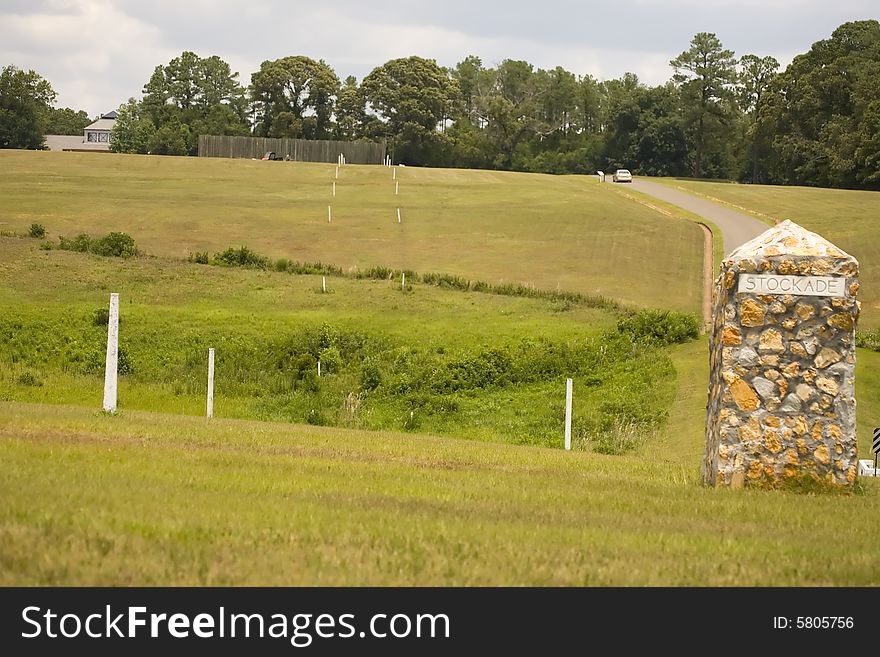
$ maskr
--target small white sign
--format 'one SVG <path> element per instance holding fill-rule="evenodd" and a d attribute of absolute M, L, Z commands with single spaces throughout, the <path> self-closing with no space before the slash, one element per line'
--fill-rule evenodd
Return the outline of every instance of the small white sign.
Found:
<path fill-rule="evenodd" d="M 787 294 L 798 296 L 846 297 L 846 278 L 842 277 L 797 276 L 787 275 L 753 274 L 741 273 L 739 279 L 738 292 L 742 292 L 754 294 Z"/>

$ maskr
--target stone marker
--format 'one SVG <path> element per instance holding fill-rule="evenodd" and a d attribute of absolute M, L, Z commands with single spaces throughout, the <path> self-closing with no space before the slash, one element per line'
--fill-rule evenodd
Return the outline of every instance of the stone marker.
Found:
<path fill-rule="evenodd" d="M 713 327 L 710 339 L 710 373 L 705 452 L 700 473 L 706 485 L 738 487 L 745 485 L 769 486 L 807 476 L 841 487 L 854 483 L 857 473 L 857 452 L 854 384 L 855 362 L 855 326 L 859 314 L 858 289 L 858 262 L 833 244 L 787 220 L 741 246 L 723 260 L 713 294 Z"/>

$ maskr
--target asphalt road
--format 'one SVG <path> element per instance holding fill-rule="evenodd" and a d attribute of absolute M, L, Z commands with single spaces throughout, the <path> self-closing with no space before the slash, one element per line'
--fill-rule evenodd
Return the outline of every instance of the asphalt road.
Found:
<path fill-rule="evenodd" d="M 723 251 L 726 256 L 737 247 L 769 229 L 770 226 L 750 216 L 714 202 L 683 192 L 660 183 L 652 182 L 643 178 L 634 178 L 631 186 L 637 191 L 674 205 L 705 218 L 715 224 L 721 232 L 723 241 Z"/>

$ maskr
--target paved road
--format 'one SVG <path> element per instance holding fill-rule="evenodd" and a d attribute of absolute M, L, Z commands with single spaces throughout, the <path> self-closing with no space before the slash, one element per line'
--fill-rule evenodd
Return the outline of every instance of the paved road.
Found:
<path fill-rule="evenodd" d="M 770 226 L 750 216 L 711 201 L 678 190 L 663 184 L 649 181 L 642 178 L 633 179 L 632 186 L 635 190 L 672 204 L 705 218 L 714 223 L 722 233 L 723 251 L 726 256 L 737 247 L 769 229 Z"/>

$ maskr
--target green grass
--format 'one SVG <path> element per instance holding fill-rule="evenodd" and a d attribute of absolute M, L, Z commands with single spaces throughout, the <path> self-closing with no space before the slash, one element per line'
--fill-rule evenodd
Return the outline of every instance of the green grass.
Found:
<path fill-rule="evenodd" d="M 0 403 L 0 584 L 5 585 L 663 585 L 879 585 L 876 551 L 880 528 L 871 520 L 877 513 L 880 488 L 868 481 L 862 494 L 843 496 L 702 489 L 691 457 L 682 461 L 659 454 L 617 457 L 420 436 L 222 420 L 216 421 L 137 412 L 110 417 L 83 408 Z"/>
<path fill-rule="evenodd" d="M 214 252 L 243 244 L 272 258 L 327 262 L 344 268 L 382 266 L 426 272 L 441 271 L 491 283 L 526 283 L 542 289 L 558 289 L 611 297 L 628 304 L 699 312 L 702 239 L 699 228 L 681 219 L 665 217 L 634 202 L 605 192 L 592 176 L 569 176 L 397 167 L 401 193 L 395 197 L 391 171 L 386 167 L 349 165 L 340 169 L 336 199 L 330 197 L 335 165 L 212 159 L 10 151 L 0 151 L 0 231 L 26 233 L 31 223 L 42 223 L 51 239 L 85 232 L 95 236 L 121 230 L 133 236 L 139 248 L 156 255 L 186 258 L 191 252 Z M 333 222 L 327 223 L 327 206 L 333 204 Z M 402 214 L 402 224 L 395 222 L 398 206 Z M 647 263 L 643 254 L 654 254 Z"/>
<path fill-rule="evenodd" d="M 617 315 L 567 300 L 513 297 L 411 284 L 402 292 L 398 282 L 328 276 L 328 293 L 322 293 L 321 276 L 200 265 L 159 258 L 103 258 L 88 254 L 39 250 L 33 240 L 0 238 L 4 258 L 0 271 L 0 400 L 91 405 L 101 398 L 106 340 L 106 308 L 111 290 L 121 297 L 120 408 L 197 415 L 205 413 L 207 347 L 217 348 L 216 414 L 222 417 L 307 423 L 369 429 L 393 429 L 516 443 L 562 446 L 564 378 L 572 377 L 580 392 L 574 426 L 576 448 L 615 452 L 631 448 L 663 423 L 676 384 L 672 363 L 661 348 L 636 342 L 616 329 Z M 640 429 L 638 440 L 620 440 L 620 426 Z M 322 360 L 322 378 L 315 377 L 317 360 Z"/>
<path fill-rule="evenodd" d="M 804 187 L 757 185 L 673 179 L 657 179 L 662 182 L 696 193 L 720 200 L 768 221 L 789 219 L 821 235 L 857 258 L 860 262 L 862 314 L 860 324 L 864 329 L 880 328 L 880 235 L 880 192 L 841 190 Z"/>

